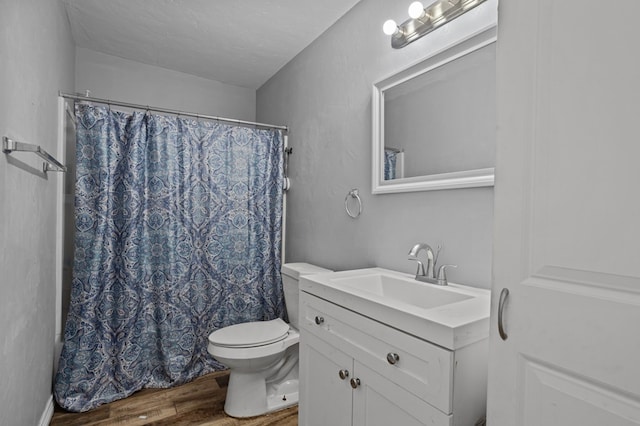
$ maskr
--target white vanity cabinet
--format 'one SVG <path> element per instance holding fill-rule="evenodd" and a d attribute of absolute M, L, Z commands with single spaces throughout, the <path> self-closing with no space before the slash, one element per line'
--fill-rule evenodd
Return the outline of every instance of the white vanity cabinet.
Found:
<path fill-rule="evenodd" d="M 358 314 L 339 305 L 302 291 L 300 295 L 300 387 L 299 422 L 300 426 L 350 425 L 367 426 L 398 425 L 473 426 L 486 411 L 487 339 L 483 339 L 452 351 L 411 335 L 371 318 Z"/>

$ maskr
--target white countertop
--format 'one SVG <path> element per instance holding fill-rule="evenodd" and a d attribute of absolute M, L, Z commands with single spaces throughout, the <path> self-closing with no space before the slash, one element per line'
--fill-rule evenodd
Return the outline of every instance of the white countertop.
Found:
<path fill-rule="evenodd" d="M 442 286 L 416 281 L 413 275 L 398 272 L 381 268 L 368 268 L 356 270 L 316 274 L 300 277 L 300 290 L 326 300 L 422 339 L 451 350 L 455 350 L 488 337 L 489 333 L 490 290 L 482 289 L 451 283 L 447 286 Z M 393 295 L 385 296 L 376 286 L 376 279 L 383 276 L 392 279 L 392 286 L 388 286 L 386 291 L 393 293 L 395 285 L 402 297 Z M 367 288 L 367 279 L 371 281 L 371 289 Z M 415 292 L 415 299 L 410 299 Z M 358 285 L 348 285 L 350 282 Z M 434 299 L 430 304 L 429 298 Z"/>

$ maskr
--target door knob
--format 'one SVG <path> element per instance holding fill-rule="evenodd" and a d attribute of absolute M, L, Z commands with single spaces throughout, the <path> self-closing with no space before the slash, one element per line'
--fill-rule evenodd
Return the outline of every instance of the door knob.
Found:
<path fill-rule="evenodd" d="M 358 378 L 353 378 L 351 379 L 350 380 L 350 384 L 353 389 L 355 389 L 359 387 L 360 383 L 360 379 Z"/>
<path fill-rule="evenodd" d="M 387 359 L 388 363 L 392 365 L 396 364 L 399 360 L 399 355 L 396 353 L 391 353 L 391 352 L 387 354 Z"/>
<path fill-rule="evenodd" d="M 324 324 L 324 318 L 320 316 L 316 316 L 315 319 L 315 323 L 318 325 L 322 324 L 323 322 Z"/>
<path fill-rule="evenodd" d="M 349 375 L 349 371 L 345 369 L 343 369 L 339 371 L 339 375 L 340 379 L 345 380 Z"/>

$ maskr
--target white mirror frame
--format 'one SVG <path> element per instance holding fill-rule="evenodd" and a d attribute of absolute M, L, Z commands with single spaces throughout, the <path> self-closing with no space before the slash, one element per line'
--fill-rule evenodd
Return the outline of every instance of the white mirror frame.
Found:
<path fill-rule="evenodd" d="M 483 47 L 495 42 L 498 36 L 494 22 L 488 29 L 484 28 L 481 32 L 462 39 L 440 51 L 423 59 L 417 64 L 403 70 L 374 84 L 372 100 L 372 193 L 377 194 L 479 187 L 494 186 L 494 168 L 488 168 L 437 174 L 389 180 L 384 180 L 384 99 L 385 91 L 415 77 Z M 443 55 L 442 59 L 436 61 L 430 60 L 438 55 Z"/>

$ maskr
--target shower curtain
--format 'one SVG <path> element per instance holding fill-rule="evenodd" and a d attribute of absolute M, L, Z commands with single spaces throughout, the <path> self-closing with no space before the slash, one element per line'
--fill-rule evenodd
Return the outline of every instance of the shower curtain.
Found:
<path fill-rule="evenodd" d="M 397 155 L 398 155 L 397 151 L 392 150 L 388 149 L 384 149 L 384 180 L 391 180 L 396 179 L 396 171 Z"/>
<path fill-rule="evenodd" d="M 207 354 L 207 337 L 212 331 L 232 324 L 257 320 L 268 320 L 285 315 L 280 272 L 283 181 L 283 140 L 281 132 L 141 112 L 129 113 L 113 111 L 106 107 L 76 104 L 77 137 L 76 226 L 73 281 L 70 307 L 54 389 L 57 402 L 69 411 L 84 411 L 129 395 L 145 387 L 168 387 L 189 381 L 205 373 L 224 368 Z"/>

